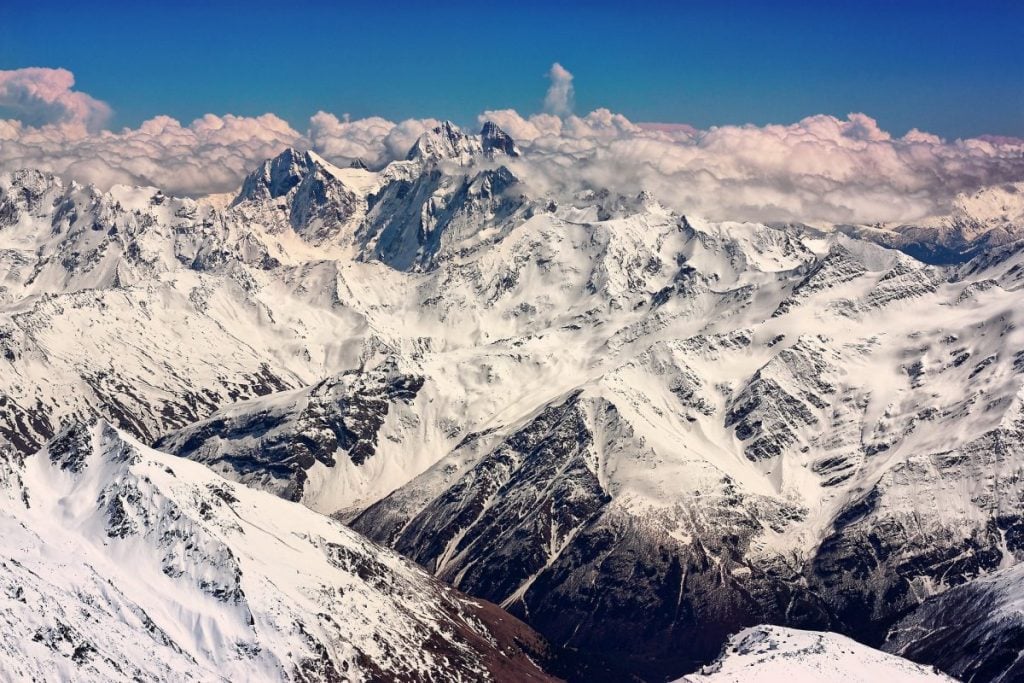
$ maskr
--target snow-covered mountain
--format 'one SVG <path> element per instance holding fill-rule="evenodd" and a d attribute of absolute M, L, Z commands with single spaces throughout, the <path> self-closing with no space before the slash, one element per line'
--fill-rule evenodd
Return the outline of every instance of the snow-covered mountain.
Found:
<path fill-rule="evenodd" d="M 315 154 L 289 149 L 252 172 L 234 198 L 175 199 L 148 188 L 116 188 L 107 194 L 32 171 L 0 178 L 0 433 L 19 453 L 32 453 L 67 424 L 102 417 L 144 442 L 211 467 L 218 474 L 340 519 L 463 591 L 504 606 L 589 667 L 589 678 L 664 680 L 711 661 L 731 634 L 761 622 L 841 632 L 871 645 L 952 588 L 1015 565 L 1023 557 L 1024 329 L 1017 297 L 1024 280 L 1024 243 L 1010 240 L 1021 226 L 1010 188 L 996 188 L 921 229 L 955 226 L 967 244 L 942 266 L 917 260 L 919 244 L 946 244 L 933 235 L 902 242 L 896 228 L 715 223 L 671 212 L 646 194 L 624 197 L 603 189 L 562 197 L 532 179 L 513 140 L 491 123 L 476 137 L 446 123 L 422 136 L 405 159 L 376 170 L 335 167 Z"/>
<path fill-rule="evenodd" d="M 944 264 L 961 262 L 986 251 L 1024 238 L 1024 182 L 985 187 L 973 193 L 956 195 L 948 215 L 935 217 L 910 225 L 840 226 L 842 230 L 887 246 L 900 249 L 926 262 Z"/>
<path fill-rule="evenodd" d="M 105 422 L 91 428 L 77 427 L 61 432 L 34 456 L 3 460 L 0 577 L 6 599 L 0 605 L 0 673 L 8 680 L 325 680 L 516 680 L 552 680 L 532 661 L 545 647 L 533 632 L 493 607 L 464 597 L 391 552 L 379 548 L 343 526 L 302 507 L 221 479 L 201 465 L 150 450 Z"/>
<path fill-rule="evenodd" d="M 425 382 L 421 376 L 399 370 L 393 357 L 367 371 L 355 370 L 328 378 L 308 388 L 274 394 L 258 400 L 235 404 L 158 441 L 156 446 L 207 464 L 238 481 L 267 490 L 290 500 L 301 501 L 326 513 L 338 513 L 338 501 L 347 501 L 350 507 L 370 496 L 376 498 L 404 482 L 410 462 L 391 463 L 392 477 L 386 477 L 379 467 L 384 467 L 380 432 L 385 423 L 397 419 L 412 424 L 416 419 L 416 399 Z M 422 462 L 421 469 L 431 463 Z"/>
<path fill-rule="evenodd" d="M 720 658 L 697 673 L 680 679 L 677 683 L 753 683 L 757 682 L 822 683 L 875 683 L 881 681 L 892 683 L 951 683 L 955 680 L 936 671 L 872 649 L 839 634 L 812 632 L 774 626 L 758 626 L 746 629 L 730 638 Z"/>

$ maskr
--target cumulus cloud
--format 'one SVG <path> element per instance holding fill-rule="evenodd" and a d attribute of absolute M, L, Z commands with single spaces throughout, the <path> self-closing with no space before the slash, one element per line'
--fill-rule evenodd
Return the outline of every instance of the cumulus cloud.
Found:
<path fill-rule="evenodd" d="M 308 137 L 313 149 L 330 161 L 338 163 L 360 160 L 371 167 L 380 167 L 391 161 L 404 158 L 418 138 L 424 133 L 441 124 L 437 119 L 408 119 L 397 124 L 379 117 L 373 117 L 351 121 L 347 117 L 340 120 L 333 114 L 321 111 L 311 117 Z"/>
<path fill-rule="evenodd" d="M 546 111 L 557 116 L 566 116 L 572 112 L 574 91 L 572 82 L 574 75 L 557 62 L 551 65 L 548 75 L 550 85 L 546 95 L 544 105 Z"/>
<path fill-rule="evenodd" d="M 640 122 L 635 125 L 645 130 L 658 131 L 670 134 L 682 134 L 688 137 L 694 137 L 699 132 L 693 125 L 683 123 Z"/>
<path fill-rule="evenodd" d="M 645 189 L 675 210 L 712 219 L 859 223 L 911 221 L 947 211 L 954 195 L 989 185 L 1024 180 L 1024 140 L 992 136 L 951 141 L 914 129 L 899 138 L 884 130 L 869 116 L 854 113 L 842 118 L 818 114 L 788 125 L 713 127 L 704 131 L 676 123 L 636 123 L 605 108 L 580 116 L 570 114 L 571 74 L 565 73 L 552 78 L 554 111 L 525 116 L 511 109 L 484 112 L 479 119 L 494 121 L 517 140 L 525 155 L 508 162 L 532 194 L 565 198 L 586 189 L 606 189 L 629 196 Z M 357 158 L 374 168 L 404 157 L 419 135 L 440 123 L 432 119 L 413 119 L 396 123 L 377 117 L 355 120 L 318 111 L 302 134 L 274 114 L 252 117 L 207 115 L 186 125 L 162 115 L 120 132 L 95 129 L 96 122 L 109 113 L 109 108 L 84 93 L 74 93 L 71 73 L 26 75 L 21 71 L 0 73 L 4 106 L 15 118 L 0 119 L 0 171 L 34 166 L 106 188 L 115 183 L 155 185 L 173 194 L 196 195 L 234 190 L 249 170 L 288 147 L 311 148 L 334 163 L 345 164 Z"/>
<path fill-rule="evenodd" d="M 0 71 L 0 114 L 8 112 L 26 125 L 36 127 L 51 124 L 61 125 L 82 133 L 98 131 L 109 119 L 112 110 L 107 104 L 84 93 L 72 90 L 76 79 L 70 71 L 63 69 L 37 68 L 26 68 L 16 70 Z"/>
<path fill-rule="evenodd" d="M 378 117 L 351 121 L 321 111 L 312 117 L 305 136 L 273 113 L 254 117 L 208 114 L 185 125 L 169 116 L 159 116 L 118 132 L 101 129 L 112 111 L 106 104 L 84 93 L 73 91 L 74 75 L 63 69 L 27 69 L 0 72 L 0 170 L 36 167 L 104 188 L 120 183 L 157 186 L 172 194 L 193 195 L 233 191 L 252 168 L 288 147 L 313 148 L 330 160 L 345 164 L 357 158 L 374 167 L 405 156 L 418 136 L 439 123 L 433 119 L 407 120 L 397 124 Z"/>
<path fill-rule="evenodd" d="M 344 159 L 354 160 L 358 159 L 370 165 L 379 165 L 388 156 L 384 141 L 394 128 L 395 124 L 378 116 L 352 122 L 347 119 L 339 120 L 335 115 L 321 111 L 310 118 L 309 137 L 314 148 L 325 158 L 337 160 Z"/>
<path fill-rule="evenodd" d="M 266 158 L 275 156 L 287 147 L 312 148 L 331 161 L 347 163 L 358 158 L 374 168 L 405 156 L 419 135 L 440 123 L 433 119 L 413 119 L 396 123 L 377 117 L 353 121 L 320 111 L 312 117 L 305 135 L 293 129 L 288 122 L 270 113 L 254 117 L 208 114 L 186 125 L 163 115 L 117 132 L 102 129 L 112 113 L 109 106 L 87 94 L 73 90 L 74 74 L 64 69 L 31 68 L 0 72 L 0 171 L 32 167 L 57 173 L 104 188 L 120 183 L 157 186 L 172 194 L 197 195 L 236 190 L 245 175 Z"/>

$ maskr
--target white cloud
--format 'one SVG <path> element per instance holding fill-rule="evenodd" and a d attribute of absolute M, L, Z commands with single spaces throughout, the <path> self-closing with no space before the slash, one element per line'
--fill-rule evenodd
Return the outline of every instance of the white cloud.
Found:
<path fill-rule="evenodd" d="M 25 68 L 16 70 L 0 71 L 0 112 L 9 112 L 26 125 L 35 127 L 51 124 L 66 126 L 81 133 L 98 131 L 109 119 L 112 110 L 107 104 L 84 93 L 72 90 L 75 80 L 71 72 L 64 69 L 36 68 Z"/>
<path fill-rule="evenodd" d="M 309 127 L 309 138 L 315 150 L 326 158 L 334 160 L 347 159 L 351 160 L 360 159 L 371 166 L 383 163 L 388 155 L 384 141 L 396 125 L 392 122 L 379 117 L 373 117 L 355 121 L 339 120 L 335 115 L 321 111 L 311 117 Z"/>
<path fill-rule="evenodd" d="M 432 119 L 402 121 L 398 124 L 376 117 L 350 122 L 321 111 L 310 119 L 307 136 L 293 129 L 286 121 L 270 113 L 254 117 L 208 114 L 186 125 L 168 116 L 156 116 L 137 127 L 114 132 L 101 129 L 111 113 L 109 106 L 84 93 L 72 91 L 75 76 L 66 70 L 34 68 L 0 72 L 0 112 L 14 118 L 0 120 L 0 171 L 31 167 L 62 174 L 104 188 L 119 183 L 157 186 L 172 194 L 196 195 L 235 190 L 251 169 L 288 147 L 313 148 L 331 160 L 347 163 L 357 157 L 376 167 L 405 156 L 419 135 L 439 123 Z"/>
<path fill-rule="evenodd" d="M 892 136 L 865 114 L 852 114 L 844 119 L 819 114 L 788 125 L 714 127 L 703 131 L 681 124 L 635 123 L 604 108 L 582 116 L 546 113 L 524 116 L 513 110 L 487 111 L 479 119 L 494 121 L 517 140 L 526 155 L 509 163 L 535 194 L 566 195 L 585 189 L 606 188 L 625 195 L 648 189 L 664 203 L 680 211 L 716 219 L 839 222 L 911 221 L 947 210 L 956 193 L 1024 178 L 1024 140 L 994 137 L 949 141 L 915 129 L 901 137 Z M 90 131 L 91 122 L 110 111 L 95 99 L 70 89 L 74 79 L 69 72 L 24 70 L 0 73 L 0 89 L 7 103 L 21 101 L 18 119 L 0 120 L 0 171 L 33 166 L 106 187 L 116 183 L 156 185 L 171 193 L 193 195 L 234 190 L 251 168 L 289 146 L 310 147 L 337 164 L 358 158 L 375 167 L 404 157 L 419 135 L 439 123 L 432 119 L 393 122 L 377 117 L 352 121 L 322 111 L 312 117 L 305 136 L 273 114 L 251 117 L 207 115 L 186 125 L 166 116 L 157 116 L 134 129 Z M 559 102 L 569 103 L 571 76 L 561 81 L 568 86 Z"/>
<path fill-rule="evenodd" d="M 545 111 L 558 116 L 566 116 L 572 112 L 574 91 L 572 82 L 573 74 L 556 62 L 551 66 L 548 75 L 551 82 L 545 98 Z"/>
<path fill-rule="evenodd" d="M 408 119 L 397 124 L 379 117 L 373 117 L 351 121 L 346 118 L 339 120 L 335 115 L 321 111 L 311 117 L 308 137 L 314 150 L 329 160 L 341 163 L 359 159 L 371 167 L 380 167 L 391 161 L 404 158 L 418 138 L 425 132 L 441 124 L 437 119 Z"/>
<path fill-rule="evenodd" d="M 283 120 L 271 114 L 256 117 L 218 116 L 208 114 L 186 126 L 167 116 L 160 116 L 146 121 L 136 129 L 125 129 L 120 132 L 102 131 L 95 134 L 82 134 L 76 127 L 54 124 L 34 127 L 8 122 L 0 125 L 0 170 L 31 167 L 58 173 L 105 188 L 117 183 L 153 185 L 175 194 L 199 194 L 228 191 L 237 187 L 242 177 L 258 163 L 288 146 L 302 143 L 303 138 Z"/>
<path fill-rule="evenodd" d="M 715 127 L 702 131 L 679 124 L 636 124 L 605 109 L 581 117 L 569 116 L 554 126 L 548 114 L 523 117 L 512 110 L 485 112 L 480 119 L 491 119 L 519 138 L 526 155 L 517 164 L 517 171 L 540 191 L 558 193 L 605 187 L 627 195 L 647 189 L 676 210 L 712 218 L 820 222 L 868 222 L 911 221 L 946 211 L 954 194 L 993 184 L 1024 179 L 1024 141 L 1011 138 L 992 138 L 949 141 L 914 129 L 900 139 L 881 129 L 875 120 L 863 114 L 850 114 L 845 120 L 820 114 L 789 125 Z"/>

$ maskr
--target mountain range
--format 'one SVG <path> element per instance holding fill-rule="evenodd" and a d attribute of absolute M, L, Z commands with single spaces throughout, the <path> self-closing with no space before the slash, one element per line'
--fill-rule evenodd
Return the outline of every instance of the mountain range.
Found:
<path fill-rule="evenodd" d="M 106 192 L 33 169 L 0 175 L 0 420 L 6 548 L 0 562 L 9 603 L 0 612 L 13 635 L 0 640 L 2 668 L 19 678 L 377 680 L 744 680 L 737 671 L 771 671 L 765 643 L 816 670 L 821 654 L 857 641 L 853 655 L 833 659 L 848 670 L 868 660 L 911 676 L 943 678 L 896 655 L 967 681 L 1023 680 L 1017 657 L 1024 645 L 1018 558 L 1024 558 L 1024 331 L 1018 298 L 1024 273 L 1024 184 L 994 186 L 957 198 L 948 214 L 911 225 L 816 225 L 713 222 L 671 211 L 650 195 L 622 196 L 603 188 L 562 195 L 531 179 L 515 141 L 491 122 L 476 136 L 446 122 L 418 139 L 405 158 L 380 169 L 335 166 L 312 152 L 289 149 L 253 170 L 233 196 L 174 198 L 155 188 L 117 186 Z"/>

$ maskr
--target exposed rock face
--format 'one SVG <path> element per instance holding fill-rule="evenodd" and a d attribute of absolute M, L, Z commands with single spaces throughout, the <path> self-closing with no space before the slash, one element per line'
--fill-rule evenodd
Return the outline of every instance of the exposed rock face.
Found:
<path fill-rule="evenodd" d="M 828 396 L 836 391 L 828 376 L 833 366 L 828 362 L 829 349 L 825 340 L 802 337 L 794 344 L 782 350 L 765 365 L 758 369 L 743 389 L 733 400 L 725 416 L 725 426 L 734 428 L 736 437 L 745 442 L 744 453 L 752 462 L 779 456 L 799 439 L 798 432 L 804 428 L 819 424 L 821 412 L 829 406 Z"/>
<path fill-rule="evenodd" d="M 471 592 L 488 593 L 506 598 L 528 583 L 555 558 L 585 524 L 598 515 L 610 499 L 600 486 L 595 469 L 593 435 L 587 425 L 587 409 L 575 395 L 560 405 L 549 406 L 538 417 L 479 460 L 465 476 L 412 520 L 394 541 L 394 546 L 447 580 L 457 580 Z"/>
<path fill-rule="evenodd" d="M 288 149 L 247 176 L 233 205 L 247 215 L 257 214 L 268 205 L 280 207 L 287 215 L 287 219 L 294 231 L 306 239 L 318 243 L 338 236 L 338 227 L 346 225 L 359 211 L 360 200 L 336 173 L 336 169 L 312 152 L 299 152 L 293 149 Z"/>
<path fill-rule="evenodd" d="M 501 233 L 530 214 L 530 202 L 514 192 L 518 179 L 505 167 L 452 177 L 436 167 L 411 180 L 397 180 L 385 186 L 378 194 L 371 197 L 368 219 L 362 236 L 371 247 L 373 257 L 399 270 L 425 270 L 434 267 L 440 258 L 451 255 L 463 248 L 477 247 L 480 234 L 489 231 Z"/>
<path fill-rule="evenodd" d="M 371 371 L 352 371 L 323 381 L 307 389 L 227 409 L 157 442 L 156 447 L 204 463 L 234 479 L 275 493 L 289 500 L 302 501 L 310 469 L 316 464 L 331 468 L 337 464 L 337 457 L 346 457 L 354 466 L 361 466 L 375 454 L 380 430 L 394 402 L 409 404 L 423 385 L 423 378 L 398 372 L 393 365 L 386 364 Z"/>
<path fill-rule="evenodd" d="M 920 607 L 892 628 L 883 649 L 914 660 L 932 663 L 963 681 L 1015 681 L 1024 676 L 1020 655 L 1024 647 L 1024 610 L 1021 587 L 1024 576 L 1024 566 L 1017 565 L 971 581 L 925 601 Z"/>
<path fill-rule="evenodd" d="M 489 158 L 493 158 L 502 154 L 511 157 L 517 157 L 521 156 L 521 152 L 512 138 L 503 130 L 491 121 L 486 121 L 483 125 L 480 135 L 482 144 L 482 151 L 485 156 Z"/>

